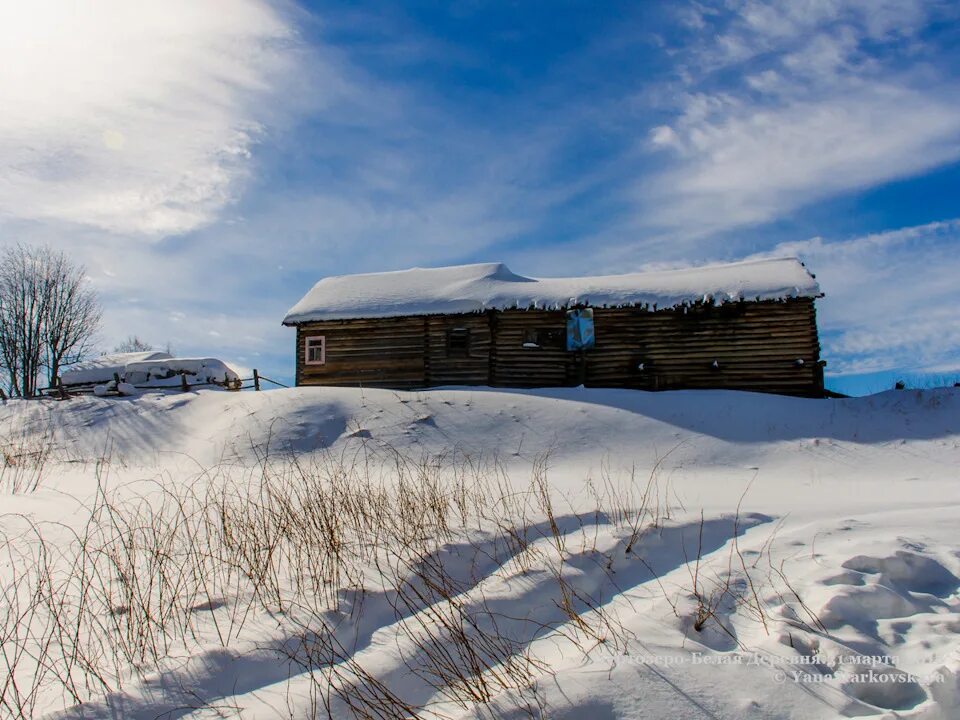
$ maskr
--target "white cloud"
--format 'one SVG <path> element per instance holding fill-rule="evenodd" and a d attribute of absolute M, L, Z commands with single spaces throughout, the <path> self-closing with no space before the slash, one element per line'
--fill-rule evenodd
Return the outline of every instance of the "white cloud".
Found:
<path fill-rule="evenodd" d="M 651 141 L 655 146 L 668 147 L 677 147 L 679 140 L 676 133 L 670 126 L 657 126 L 651 132 Z"/>
<path fill-rule="evenodd" d="M 702 237 L 735 227 L 778 219 L 811 202 L 918 173 L 960 158 L 960 99 L 953 79 L 913 56 L 922 55 L 907 39 L 928 20 L 921 2 L 838 2 L 824 0 L 757 2 L 732 3 L 736 13 L 718 28 L 716 14 L 704 15 L 702 40 L 692 48 L 679 76 L 686 79 L 675 97 L 679 113 L 673 122 L 655 128 L 647 143 L 667 161 L 664 170 L 638 181 L 635 193 L 646 227 L 684 237 Z M 714 81 L 721 70 L 725 81 Z"/>
<path fill-rule="evenodd" d="M 678 159 L 674 167 L 642 185 L 643 195 L 650 198 L 649 222 L 669 228 L 686 228 L 695 223 L 697 232 L 705 234 L 744 224 L 759 223 L 777 218 L 807 203 L 857 188 L 867 187 L 913 174 L 960 157 L 960 106 L 911 89 L 878 83 L 814 101 L 792 100 L 774 107 L 760 107 L 742 102 L 729 102 L 714 117 L 702 118 L 697 114 L 681 120 L 671 135 L 662 129 L 657 137 L 668 137 Z"/>
<path fill-rule="evenodd" d="M 293 68 L 296 40 L 282 16 L 267 3 L 256 0 L 235 0 L 229 3 L 166 0 L 160 3 L 111 0 L 87 3 L 48 0 L 0 5 L 0 217 L 64 220 L 116 232 L 158 235 L 186 232 L 210 222 L 235 197 L 248 172 L 250 150 L 262 128 L 278 79 Z"/>
<path fill-rule="evenodd" d="M 935 0 L 724 0 L 720 2 L 695 2 L 679 15 L 683 24 L 715 38 L 709 45 L 688 49 L 686 53 L 695 71 L 723 68 L 757 56 L 785 50 L 825 31 L 856 27 L 859 33 L 873 41 L 881 41 L 912 36 L 925 22 L 929 13 L 949 4 Z"/>

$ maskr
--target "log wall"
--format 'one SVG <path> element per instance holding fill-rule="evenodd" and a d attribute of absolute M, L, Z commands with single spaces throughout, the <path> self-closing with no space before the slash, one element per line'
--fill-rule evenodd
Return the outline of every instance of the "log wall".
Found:
<path fill-rule="evenodd" d="M 358 385 L 405 388 L 445 385 L 487 385 L 507 387 L 573 386 L 622 387 L 652 390 L 691 388 L 729 388 L 799 395 L 822 396 L 823 378 L 813 299 L 798 299 L 779 302 L 742 302 L 717 306 L 705 305 L 652 312 L 637 308 L 594 309 L 596 348 L 579 354 L 565 351 L 566 311 L 516 310 L 478 314 L 321 322 L 297 326 L 297 384 Z M 304 336 L 325 335 L 327 365 L 304 365 Z M 449 346 L 451 330 L 460 338 L 459 344 Z M 467 348 L 462 347 L 463 334 L 470 334 Z"/>
<path fill-rule="evenodd" d="M 512 310 L 496 313 L 493 317 L 494 348 L 491 363 L 491 377 L 493 385 L 507 387 L 536 387 L 576 385 L 576 358 L 566 350 L 566 311 Z M 543 342 L 539 348 L 523 347 L 527 331 L 540 334 L 559 333 L 559 342 Z"/>
<path fill-rule="evenodd" d="M 651 312 L 632 309 L 594 310 L 599 353 L 587 361 L 587 385 L 634 387 L 653 390 L 688 388 L 727 388 L 804 395 L 822 395 L 823 378 L 813 299 L 800 299 L 781 302 L 746 302 L 712 306 L 708 305 Z"/>
<path fill-rule="evenodd" d="M 427 385 L 433 386 L 446 385 L 490 385 L 491 330 L 490 317 L 484 314 L 471 315 L 431 316 L 425 317 L 427 332 L 426 369 Z M 466 351 L 448 348 L 448 335 L 450 331 L 459 332 L 468 331 L 469 339 Z"/>
<path fill-rule="evenodd" d="M 366 319 L 300 324 L 297 328 L 297 385 L 335 385 L 406 388 L 426 386 L 424 317 L 406 318 Z M 305 337 L 322 336 L 326 339 L 326 364 L 320 365 L 305 364 Z"/>

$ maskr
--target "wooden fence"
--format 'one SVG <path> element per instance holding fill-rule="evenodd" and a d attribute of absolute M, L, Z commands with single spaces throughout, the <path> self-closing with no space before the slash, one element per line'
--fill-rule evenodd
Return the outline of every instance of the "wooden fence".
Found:
<path fill-rule="evenodd" d="M 261 374 L 255 367 L 250 378 L 240 378 L 236 381 L 223 383 L 212 382 L 200 383 L 189 383 L 188 378 L 188 373 L 183 372 L 179 373 L 180 381 L 179 386 L 168 386 L 164 387 L 136 385 L 132 386 L 139 390 L 162 392 L 186 392 L 201 387 L 215 386 L 234 392 L 245 390 L 262 391 L 264 383 L 286 388 L 291 387 Z M 94 387 L 104 383 L 92 383 L 83 385 L 69 386 L 63 385 L 60 378 L 56 378 L 53 385 L 38 390 L 38 397 L 48 397 L 59 400 L 66 400 L 72 396 L 90 394 L 94 393 Z M 114 382 L 117 386 L 122 382 L 118 374 L 114 372 Z M 108 391 L 108 396 L 117 396 L 121 394 L 116 389 Z M 6 402 L 7 396 L 0 388 L 0 399 Z"/>

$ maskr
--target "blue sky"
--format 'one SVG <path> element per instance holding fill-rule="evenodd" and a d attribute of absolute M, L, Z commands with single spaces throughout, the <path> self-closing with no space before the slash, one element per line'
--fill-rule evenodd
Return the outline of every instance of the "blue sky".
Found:
<path fill-rule="evenodd" d="M 89 4 L 42 0 L 0 9 L 0 218 L 0 241 L 47 242 L 68 250 L 86 265 L 105 302 L 104 347 L 134 333 L 184 354 L 215 354 L 283 379 L 292 376 L 293 332 L 279 325 L 286 310 L 322 275 L 496 260 L 525 275 L 576 275 L 681 266 L 775 254 L 797 254 L 816 273 L 826 294 L 818 310 L 829 386 L 855 394 L 884 389 L 900 376 L 925 381 L 960 376 L 960 207 L 960 12 L 955 3 L 905 0 L 822 0 L 644 3 L 296 3 L 235 0 L 229 6 L 180 0 L 147 4 L 116 0 Z"/>

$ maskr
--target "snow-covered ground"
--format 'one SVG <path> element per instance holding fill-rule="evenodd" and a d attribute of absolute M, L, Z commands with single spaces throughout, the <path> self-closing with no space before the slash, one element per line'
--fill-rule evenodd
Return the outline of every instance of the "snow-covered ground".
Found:
<path fill-rule="evenodd" d="M 0 563 L 8 607 L 15 586 L 23 607 L 37 533 L 46 539 L 70 589 L 83 559 L 100 568 L 89 548 L 108 548 L 111 572 L 135 575 L 96 587 L 138 588 L 138 597 L 109 597 L 100 615 L 73 599 L 65 618 L 88 613 L 84 633 L 102 620 L 102 656 L 114 632 L 137 663 L 104 674 L 104 683 L 76 689 L 78 706 L 49 670 L 31 705 L 36 716 L 105 718 L 320 717 L 774 718 L 899 717 L 949 720 L 960 715 L 960 390 L 894 391 L 860 399 L 812 400 L 723 391 L 655 393 L 582 389 L 519 391 L 455 389 L 407 393 L 379 390 L 301 388 L 257 393 L 197 392 L 39 402 L 9 401 L 0 411 L 7 464 L 0 479 L 4 550 Z M 320 555 L 265 560 L 283 578 L 273 597 L 258 597 L 249 547 L 229 557 L 248 575 L 187 576 L 182 567 L 215 568 L 225 530 L 196 521 L 212 504 L 230 518 L 272 548 L 345 548 L 343 565 L 322 588 L 295 587 L 294 568 L 317 568 Z M 337 516 L 360 524 L 341 542 L 305 538 L 292 518 L 313 522 L 335 503 Z M 143 557 L 144 524 L 176 516 L 162 553 Z M 155 608 L 178 608 L 163 631 L 132 623 L 146 596 Z M 452 520 L 415 520 L 423 504 L 445 508 Z M 184 550 L 202 526 L 209 553 Z M 191 594 L 189 601 L 154 596 L 171 589 Z M 181 558 L 177 583 L 163 558 Z M 410 526 L 422 521 L 432 533 L 414 534 Z M 38 488 L 11 494 L 12 483 Z M 12 625 L 0 609 L 0 633 Z"/>

